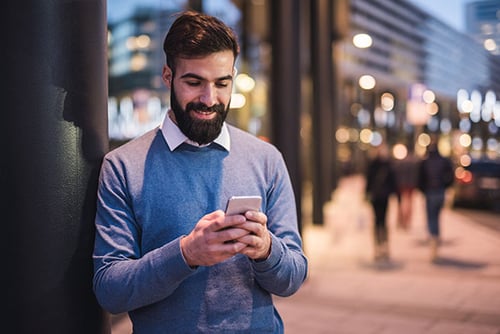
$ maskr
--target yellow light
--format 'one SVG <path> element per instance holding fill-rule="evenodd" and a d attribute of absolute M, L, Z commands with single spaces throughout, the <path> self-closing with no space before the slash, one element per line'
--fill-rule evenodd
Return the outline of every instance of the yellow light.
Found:
<path fill-rule="evenodd" d="M 338 143 L 344 143 L 348 142 L 349 138 L 349 133 L 348 129 L 344 128 L 338 128 L 336 132 L 335 137 Z"/>
<path fill-rule="evenodd" d="M 236 76 L 235 80 L 235 84 L 238 89 L 242 92 L 246 93 L 251 91 L 254 89 L 255 85 L 255 80 L 251 77 L 245 73 L 241 73 Z"/>
<path fill-rule="evenodd" d="M 132 37 L 128 37 L 126 41 L 126 45 L 127 49 L 128 49 L 132 51 L 136 49 L 136 42 L 135 37 L 131 36 Z"/>
<path fill-rule="evenodd" d="M 135 54 L 131 60 L 130 65 L 132 71 L 139 71 L 145 68 L 147 64 L 147 57 L 143 54 Z"/>
<path fill-rule="evenodd" d="M 426 105 L 426 110 L 429 115 L 436 115 L 438 113 L 439 109 L 438 105 L 434 102 Z"/>
<path fill-rule="evenodd" d="M 470 156 L 466 154 L 465 154 L 461 156 L 459 160 L 461 165 L 465 167 L 469 166 L 471 164 L 471 160 L 472 160 Z"/>
<path fill-rule="evenodd" d="M 368 129 L 363 129 L 360 133 L 360 141 L 366 144 L 371 142 L 372 138 L 372 131 Z"/>
<path fill-rule="evenodd" d="M 393 152 L 393 156 L 398 160 L 400 160 L 404 159 L 408 155 L 408 151 L 406 146 L 403 144 L 399 143 L 395 145 L 394 146 L 392 152 Z"/>
<path fill-rule="evenodd" d="M 232 109 L 238 109 L 243 107 L 246 103 L 246 99 L 244 95 L 243 94 L 235 93 L 236 94 L 232 94 L 231 98 L 230 107 Z"/>
<path fill-rule="evenodd" d="M 418 144 L 423 147 L 427 147 L 430 144 L 431 140 L 430 136 L 426 133 L 422 133 L 418 136 L 417 140 Z"/>
<path fill-rule="evenodd" d="M 144 49 L 149 47 L 151 41 L 149 36 L 147 35 L 140 35 L 135 39 L 135 43 L 138 49 L 139 48 Z"/>
<path fill-rule="evenodd" d="M 359 134 L 358 130 L 354 128 L 350 128 L 349 131 L 349 141 L 352 142 L 357 142 L 359 138 Z"/>

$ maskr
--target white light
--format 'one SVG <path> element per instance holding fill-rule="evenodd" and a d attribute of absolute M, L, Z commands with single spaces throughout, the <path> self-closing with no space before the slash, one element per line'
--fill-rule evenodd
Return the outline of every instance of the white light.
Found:
<path fill-rule="evenodd" d="M 372 134 L 371 142 L 370 142 L 373 146 L 377 146 L 381 145 L 383 141 L 383 137 L 380 133 L 375 131 Z"/>
<path fill-rule="evenodd" d="M 460 131 L 465 132 L 469 132 L 471 128 L 471 124 L 469 119 L 465 118 L 462 118 L 459 123 L 459 127 Z"/>
<path fill-rule="evenodd" d="M 358 82 L 360 87 L 363 89 L 368 90 L 372 89 L 375 87 L 376 83 L 376 81 L 374 77 L 370 75 L 364 75 L 360 77 Z"/>
<path fill-rule="evenodd" d="M 481 150 L 483 146 L 483 142 L 482 138 L 478 137 L 474 137 L 472 140 L 472 146 L 473 150 L 477 150 L 477 151 Z"/>
<path fill-rule="evenodd" d="M 394 107 L 394 96 L 390 93 L 384 93 L 381 98 L 381 106 L 385 111 L 389 111 L 393 109 Z"/>
<path fill-rule="evenodd" d="M 451 121 L 449 119 L 445 118 L 441 120 L 440 128 L 441 132 L 445 133 L 449 133 L 451 131 L 452 127 Z"/>
<path fill-rule="evenodd" d="M 230 107 L 232 109 L 238 109 L 243 107 L 246 103 L 246 99 L 244 95 L 243 94 L 235 93 L 237 94 L 232 94 L 231 98 Z"/>
<path fill-rule="evenodd" d="M 495 40 L 491 39 L 486 39 L 483 44 L 485 49 L 489 51 L 495 51 L 497 46 Z"/>
<path fill-rule="evenodd" d="M 457 107 L 460 113 L 461 112 L 465 112 L 462 108 L 462 104 L 469 99 L 469 95 L 467 91 L 465 89 L 461 89 L 457 91 Z"/>
<path fill-rule="evenodd" d="M 236 76 L 235 80 L 235 84 L 236 86 L 240 91 L 245 93 L 253 90 L 255 86 L 255 80 L 251 77 L 245 73 L 241 73 Z"/>
<path fill-rule="evenodd" d="M 484 103 L 481 108 L 481 118 L 484 122 L 488 122 L 492 119 L 493 115 L 493 108 L 486 103 Z"/>
<path fill-rule="evenodd" d="M 461 104 L 461 108 L 460 109 L 465 113 L 471 113 L 473 110 L 473 105 L 472 101 L 468 100 L 464 100 Z"/>
<path fill-rule="evenodd" d="M 462 147 L 469 147 L 471 145 L 472 141 L 472 139 L 470 135 L 468 134 L 462 134 L 459 138 L 459 142 Z"/>
<path fill-rule="evenodd" d="M 422 98 L 424 102 L 429 104 L 434 102 L 435 100 L 435 93 L 430 90 L 425 90 L 422 95 Z"/>
<path fill-rule="evenodd" d="M 476 123 L 480 121 L 481 119 L 481 114 L 482 96 L 480 92 L 476 90 L 473 90 L 471 94 L 471 101 L 473 105 L 473 108 L 470 114 L 470 117 L 472 121 Z"/>
<path fill-rule="evenodd" d="M 439 120 L 435 117 L 430 117 L 427 123 L 427 128 L 428 126 L 429 130 L 433 131 L 433 132 L 438 130 L 439 126 Z"/>
<path fill-rule="evenodd" d="M 356 34 L 353 38 L 353 45 L 359 48 L 367 48 L 371 46 L 372 44 L 372 39 L 370 35 L 363 33 L 359 33 L 361 34 Z"/>
<path fill-rule="evenodd" d="M 498 141 L 494 138 L 489 138 L 487 141 L 487 149 L 491 151 L 496 151 L 498 148 Z"/>

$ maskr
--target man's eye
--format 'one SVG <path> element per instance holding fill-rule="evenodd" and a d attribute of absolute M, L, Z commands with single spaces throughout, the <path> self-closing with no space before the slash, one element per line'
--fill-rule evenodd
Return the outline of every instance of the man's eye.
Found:
<path fill-rule="evenodd" d="M 187 81 L 187 83 L 186 81 L 187 85 L 192 86 L 199 86 L 200 84 L 200 82 L 198 81 Z"/>
<path fill-rule="evenodd" d="M 218 82 L 217 81 L 216 86 L 222 88 L 228 87 L 229 83 L 225 82 Z"/>

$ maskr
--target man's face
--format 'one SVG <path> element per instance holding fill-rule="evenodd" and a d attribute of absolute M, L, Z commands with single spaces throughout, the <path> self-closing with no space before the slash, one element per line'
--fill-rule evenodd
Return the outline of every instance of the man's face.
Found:
<path fill-rule="evenodd" d="M 222 51 L 202 58 L 190 59 L 181 58 L 177 59 L 175 73 L 168 66 L 164 67 L 162 76 L 165 83 L 171 90 L 171 107 L 175 116 L 175 121 L 183 133 L 190 139 L 201 144 L 207 144 L 213 141 L 220 133 L 224 121 L 228 113 L 232 90 L 234 57 L 232 51 Z"/>

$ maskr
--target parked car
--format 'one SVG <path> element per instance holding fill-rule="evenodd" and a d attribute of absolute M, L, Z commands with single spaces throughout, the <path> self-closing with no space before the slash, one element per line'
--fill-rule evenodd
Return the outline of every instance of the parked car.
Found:
<path fill-rule="evenodd" d="M 500 161 L 496 160 L 474 160 L 467 166 L 459 166 L 455 171 L 454 197 L 453 204 L 457 207 L 466 207 L 482 209 L 488 209 L 500 212 Z"/>

